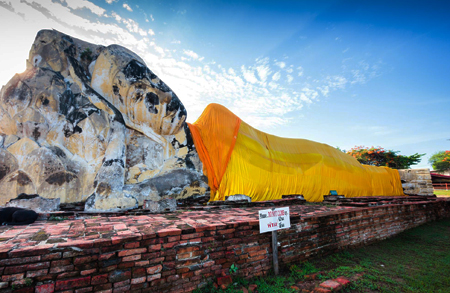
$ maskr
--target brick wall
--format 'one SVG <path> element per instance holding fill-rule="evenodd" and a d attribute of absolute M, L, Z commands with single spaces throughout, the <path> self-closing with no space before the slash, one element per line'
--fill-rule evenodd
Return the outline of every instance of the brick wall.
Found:
<path fill-rule="evenodd" d="M 259 234 L 258 219 L 217 225 L 213 224 L 195 228 L 187 226 L 176 229 L 171 228 L 148 233 L 142 236 L 116 237 L 109 239 L 96 239 L 75 244 L 56 246 L 47 244 L 11 250 L 7 243 L 0 246 L 0 292 L 10 292 L 13 285 L 17 292 L 151 292 L 189 292 L 205 284 L 208 280 L 225 273 L 234 262 L 238 267 L 238 274 L 244 277 L 252 277 L 266 274 L 271 268 L 271 233 Z M 310 257 L 330 253 L 353 246 L 364 245 L 374 241 L 387 238 L 407 229 L 438 219 L 450 216 L 450 201 L 439 200 L 431 201 L 363 208 L 355 208 L 318 214 L 310 216 L 304 216 L 291 212 L 291 228 L 279 231 L 279 257 L 281 265 L 304 260 Z"/>

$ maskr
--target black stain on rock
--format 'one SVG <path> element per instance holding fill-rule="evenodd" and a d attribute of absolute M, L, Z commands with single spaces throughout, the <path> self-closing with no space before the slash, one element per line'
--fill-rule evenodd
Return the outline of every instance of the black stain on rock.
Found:
<path fill-rule="evenodd" d="M 71 182 L 74 179 L 78 177 L 76 175 L 64 172 L 58 172 L 49 176 L 45 181 L 49 184 L 54 185 L 61 186 L 65 183 Z"/>
<path fill-rule="evenodd" d="M 124 167 L 124 163 L 122 159 L 110 159 L 108 160 L 107 160 L 103 162 L 103 166 L 107 166 L 106 167 L 113 165 L 114 163 L 118 163 L 123 169 Z"/>
<path fill-rule="evenodd" d="M 152 92 L 150 92 L 146 94 L 144 101 L 146 107 L 148 111 L 148 112 L 156 114 L 158 113 L 158 111 L 155 106 L 158 105 L 159 105 L 160 101 L 158 95 Z"/>
<path fill-rule="evenodd" d="M 158 77 L 152 73 L 146 66 L 136 60 L 131 60 L 125 67 L 122 71 L 127 79 L 131 81 L 132 83 L 145 78 L 146 79 L 150 81 L 152 81 L 150 80 Z"/>
<path fill-rule="evenodd" d="M 20 186 L 25 186 L 32 183 L 32 181 L 29 177 L 28 175 L 21 171 L 19 171 L 17 175 L 13 177 L 8 181 L 13 182 L 15 179 Z"/>
<path fill-rule="evenodd" d="M 61 158 L 66 158 L 66 154 L 58 147 L 56 146 L 52 146 L 48 148 L 57 156 Z"/>
<path fill-rule="evenodd" d="M 10 167 L 6 165 L 0 164 L 0 181 L 10 173 Z"/>

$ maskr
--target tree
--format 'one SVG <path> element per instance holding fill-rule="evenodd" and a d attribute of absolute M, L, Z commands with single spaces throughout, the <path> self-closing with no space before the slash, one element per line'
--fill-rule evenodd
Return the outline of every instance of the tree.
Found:
<path fill-rule="evenodd" d="M 430 157 L 429 162 L 433 167 L 433 169 L 439 172 L 442 172 L 450 169 L 450 151 L 441 151 L 434 154 Z"/>
<path fill-rule="evenodd" d="M 346 153 L 356 158 L 361 164 L 376 166 L 385 166 L 396 169 L 409 169 L 411 165 L 417 164 L 421 161 L 421 157 L 426 154 L 419 154 L 417 153 L 410 156 L 399 155 L 399 151 L 387 150 L 381 147 L 372 147 L 370 148 L 362 146 L 356 146 Z"/>

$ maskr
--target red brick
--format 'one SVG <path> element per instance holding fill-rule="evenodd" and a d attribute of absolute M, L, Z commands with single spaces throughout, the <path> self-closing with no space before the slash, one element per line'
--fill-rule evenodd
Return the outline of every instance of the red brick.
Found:
<path fill-rule="evenodd" d="M 35 293 L 53 293 L 54 291 L 54 287 L 55 287 L 53 283 L 49 284 L 47 284 L 39 285 L 35 287 Z"/>
<path fill-rule="evenodd" d="M 84 287 L 89 285 L 91 280 L 91 277 L 82 277 L 84 278 L 80 278 L 65 280 L 60 280 L 56 282 L 56 288 L 54 288 L 58 291 L 59 290 L 74 289 L 72 288 Z"/>
<path fill-rule="evenodd" d="M 161 278 L 161 274 L 154 274 L 156 275 L 151 275 L 147 277 L 147 282 L 153 281 Z"/>
<path fill-rule="evenodd" d="M 155 245 L 151 245 L 148 247 L 148 251 L 150 252 L 153 251 L 157 251 L 161 250 L 161 244 L 153 244 Z"/>
<path fill-rule="evenodd" d="M 314 292 L 317 293 L 329 293 L 333 292 L 331 290 L 320 287 L 318 287 L 314 289 Z"/>
<path fill-rule="evenodd" d="M 172 229 L 165 229 L 157 231 L 157 233 L 159 237 L 171 236 L 180 235 L 182 230 L 174 228 Z"/>
<path fill-rule="evenodd" d="M 217 280 L 217 284 L 220 286 L 224 285 L 227 286 L 231 284 L 232 283 L 232 279 L 231 276 L 221 276 L 223 277 L 218 277 Z"/>
<path fill-rule="evenodd" d="M 87 256 L 75 258 L 74 263 L 76 265 L 92 262 L 98 260 L 98 256 L 96 255 L 90 255 L 92 256 Z"/>
<path fill-rule="evenodd" d="M 341 289 L 342 287 L 343 286 L 339 283 L 335 281 L 331 280 L 327 280 L 327 281 L 321 283 L 320 286 L 324 288 L 329 289 L 333 291 L 337 291 Z"/>
<path fill-rule="evenodd" d="M 350 280 L 349 280 L 345 277 L 341 277 L 343 276 L 339 277 L 333 280 L 334 281 L 338 282 L 339 283 L 344 287 L 351 283 Z"/>
<path fill-rule="evenodd" d="M 195 251 L 199 250 L 199 247 L 195 246 L 191 246 L 193 247 L 187 247 L 181 248 L 177 250 L 177 254 L 185 253 L 188 252 Z"/>
<path fill-rule="evenodd" d="M 123 258 L 122 261 L 125 262 L 140 260 L 141 259 L 141 255 L 139 254 L 137 255 L 133 255 L 126 257 Z"/>
<path fill-rule="evenodd" d="M 97 269 L 91 269 L 89 270 L 85 270 L 80 272 L 81 275 L 83 276 L 87 275 L 91 275 L 97 272 Z"/>
<path fill-rule="evenodd" d="M 146 282 L 147 278 L 144 276 L 142 277 L 136 278 L 131 280 L 131 284 L 140 284 Z"/>
<path fill-rule="evenodd" d="M 138 249 L 133 249 L 120 251 L 118 252 L 118 256 L 120 257 L 127 256 L 131 255 L 140 254 L 147 252 L 147 249 L 145 248 L 136 248 Z"/>
<path fill-rule="evenodd" d="M 146 269 L 148 275 L 153 275 L 157 273 L 161 272 L 162 268 L 162 265 L 158 265 L 156 266 L 150 267 Z"/>

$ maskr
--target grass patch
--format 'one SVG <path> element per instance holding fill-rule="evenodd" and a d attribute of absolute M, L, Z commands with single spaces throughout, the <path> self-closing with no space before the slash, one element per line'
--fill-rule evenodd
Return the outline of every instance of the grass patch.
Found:
<path fill-rule="evenodd" d="M 439 197 L 439 196 L 443 196 L 445 197 L 450 196 L 450 190 L 436 190 L 435 188 L 434 193 L 435 195 Z"/>
<path fill-rule="evenodd" d="M 295 292 L 290 286 L 303 282 L 305 276 L 321 271 L 320 279 L 325 280 L 345 276 L 351 279 L 359 275 L 358 280 L 345 289 L 345 292 L 410 292 L 437 293 L 450 292 L 450 219 L 447 219 L 426 224 L 404 232 L 390 239 L 357 249 L 348 250 L 321 258 L 317 258 L 304 263 L 292 265 L 288 271 L 277 277 L 270 275 L 263 278 L 257 278 L 250 280 L 236 279 L 235 283 L 225 290 L 215 289 L 212 284 L 196 291 L 197 293 L 206 292 L 242 292 L 241 288 L 253 284 L 258 285 L 258 292 Z"/>

